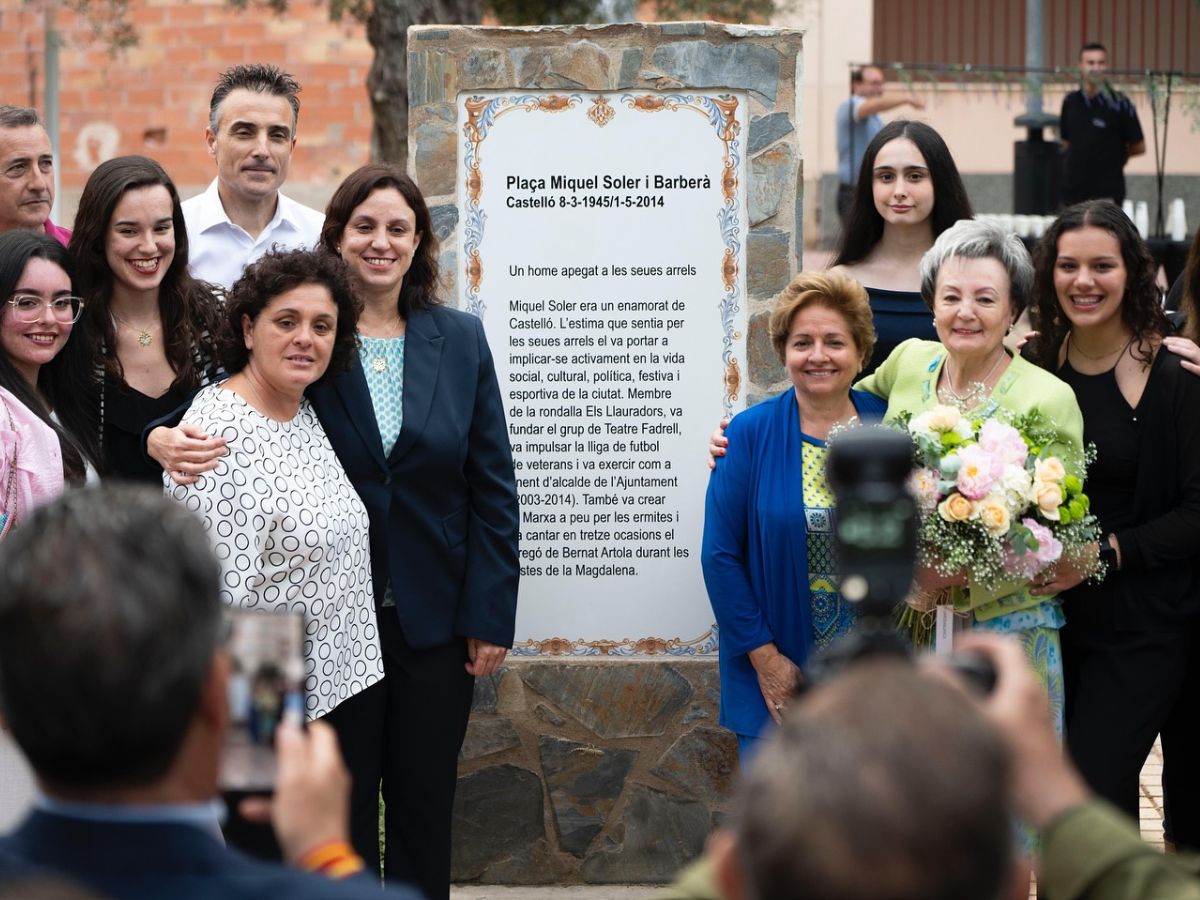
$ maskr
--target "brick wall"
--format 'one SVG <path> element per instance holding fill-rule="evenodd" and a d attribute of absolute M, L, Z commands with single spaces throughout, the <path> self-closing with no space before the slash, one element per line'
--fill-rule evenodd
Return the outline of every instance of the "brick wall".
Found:
<path fill-rule="evenodd" d="M 315 194 L 323 200 L 349 171 L 368 160 L 371 116 L 364 83 L 372 56 L 362 25 L 349 19 L 332 24 L 321 0 L 293 0 L 291 13 L 282 18 L 262 9 L 235 11 L 223 0 L 130 0 L 130 17 L 139 34 L 139 46 L 110 55 L 103 42 L 91 38 L 88 24 L 67 11 L 58 11 L 55 24 L 60 34 L 60 122 L 62 142 L 59 154 L 64 206 L 70 211 L 91 170 L 100 162 L 115 155 L 139 153 L 158 159 L 171 174 L 185 198 L 205 186 L 215 172 L 202 142 L 210 95 L 217 73 L 232 65 L 247 62 L 275 62 L 302 84 L 299 141 L 289 178 L 290 192 L 303 201 Z M 11 1 L 0 6 L 0 102 L 44 107 L 44 22 L 41 6 Z"/>

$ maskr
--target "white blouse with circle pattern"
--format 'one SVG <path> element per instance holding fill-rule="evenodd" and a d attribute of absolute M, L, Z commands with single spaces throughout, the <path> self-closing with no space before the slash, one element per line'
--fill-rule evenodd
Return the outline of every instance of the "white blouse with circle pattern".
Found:
<path fill-rule="evenodd" d="M 320 717 L 383 677 L 370 569 L 369 524 L 366 510 L 336 457 L 323 428 L 306 398 L 292 421 L 280 423 L 260 414 L 236 393 L 211 384 L 200 391 L 182 421 L 227 439 L 228 452 L 213 471 L 203 474 L 194 485 L 177 485 L 164 473 L 166 492 L 202 518 L 221 567 L 221 597 L 230 606 L 253 610 L 292 610 L 305 614 L 305 697 L 307 718 Z"/>

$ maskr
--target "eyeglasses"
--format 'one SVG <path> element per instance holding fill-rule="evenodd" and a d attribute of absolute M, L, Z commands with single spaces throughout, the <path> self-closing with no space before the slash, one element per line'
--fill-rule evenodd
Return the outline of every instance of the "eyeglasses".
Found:
<path fill-rule="evenodd" d="M 75 323 L 80 316 L 85 303 L 82 298 L 75 296 L 59 296 L 45 302 L 40 296 L 31 294 L 17 294 L 7 301 L 12 307 L 15 320 L 27 324 L 37 322 L 42 316 L 44 308 L 49 308 L 55 319 L 61 323 Z"/>

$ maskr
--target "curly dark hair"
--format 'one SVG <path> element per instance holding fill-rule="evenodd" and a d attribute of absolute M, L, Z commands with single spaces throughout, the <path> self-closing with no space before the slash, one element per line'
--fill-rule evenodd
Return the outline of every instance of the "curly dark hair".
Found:
<path fill-rule="evenodd" d="M 418 187 L 398 166 L 382 163 L 366 165 L 351 173 L 336 190 L 327 207 L 319 245 L 333 255 L 339 255 L 342 236 L 356 209 L 375 191 L 389 188 L 397 190 L 414 212 L 416 232 L 421 239 L 414 252 L 410 268 L 404 277 L 397 302 L 399 316 L 406 320 L 411 313 L 438 305 L 438 240 L 433 231 L 429 210 Z"/>
<path fill-rule="evenodd" d="M 215 359 L 222 322 L 219 305 L 210 286 L 195 280 L 188 272 L 188 237 L 178 192 L 170 177 L 156 161 L 142 156 L 121 156 L 102 163 L 89 177 L 81 196 L 69 249 L 76 262 L 77 289 L 86 302 L 80 322 L 82 334 L 87 343 L 92 368 L 102 367 L 107 376 L 123 381 L 123 368 L 115 352 L 116 335 L 110 308 L 114 278 L 106 257 L 107 240 L 114 209 L 128 191 L 161 185 L 170 195 L 175 246 L 173 258 L 160 284 L 158 301 L 167 359 L 176 375 L 173 385 L 189 391 L 197 388 L 207 373 L 196 368 L 197 357 L 206 364 Z"/>
<path fill-rule="evenodd" d="M 337 257 L 320 250 L 272 250 L 247 267 L 228 295 L 226 309 L 228 323 L 221 349 L 221 357 L 225 370 L 231 374 L 241 371 L 249 361 L 250 352 L 245 345 L 242 324 L 244 316 L 253 322 L 272 301 L 284 293 L 307 284 L 321 285 L 328 290 L 337 309 L 336 332 L 329 365 L 317 383 L 348 370 L 357 350 L 356 330 L 362 304 L 353 290 L 345 264 Z"/>
<path fill-rule="evenodd" d="M 1047 230 L 1034 249 L 1034 302 L 1030 308 L 1031 323 L 1039 335 L 1030 342 L 1029 354 L 1037 364 L 1051 372 L 1059 369 L 1059 351 L 1072 326 L 1062 309 L 1053 281 L 1061 235 L 1087 227 L 1094 227 L 1109 232 L 1117 240 L 1126 272 L 1125 292 L 1120 305 L 1120 316 L 1133 335 L 1133 355 L 1148 366 L 1153 360 L 1153 351 L 1147 346 L 1149 338 L 1166 336 L 1171 329 L 1162 307 L 1159 288 L 1156 283 L 1157 266 L 1147 246 L 1121 208 L 1109 200 L 1091 200 L 1067 207 Z"/>
<path fill-rule="evenodd" d="M 1200 230 L 1198 228 L 1190 248 L 1183 278 L 1182 291 L 1179 307 L 1184 316 L 1183 335 L 1200 344 Z"/>
<path fill-rule="evenodd" d="M 875 205 L 873 193 L 874 165 L 878 153 L 888 143 L 899 138 L 911 140 L 923 156 L 932 182 L 934 203 L 930 216 L 932 234 L 935 239 L 958 220 L 973 218 L 973 210 L 960 174 L 945 141 L 935 129 L 921 122 L 906 120 L 896 120 L 884 126 L 867 145 L 858 175 L 853 203 L 845 226 L 840 234 L 836 256 L 831 265 L 849 265 L 863 260 L 883 237 L 884 221 Z"/>

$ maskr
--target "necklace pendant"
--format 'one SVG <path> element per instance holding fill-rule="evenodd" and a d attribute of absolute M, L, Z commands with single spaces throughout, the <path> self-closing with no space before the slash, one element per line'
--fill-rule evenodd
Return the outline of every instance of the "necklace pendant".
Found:
<path fill-rule="evenodd" d="M 382 373 L 387 371 L 388 366 L 387 361 L 383 356 L 378 356 L 373 359 L 371 363 L 371 370 L 377 373 Z"/>
<path fill-rule="evenodd" d="M 137 336 L 136 340 L 139 345 L 143 347 L 147 347 L 151 345 L 152 341 L 152 338 L 148 330 L 142 329 Z"/>

